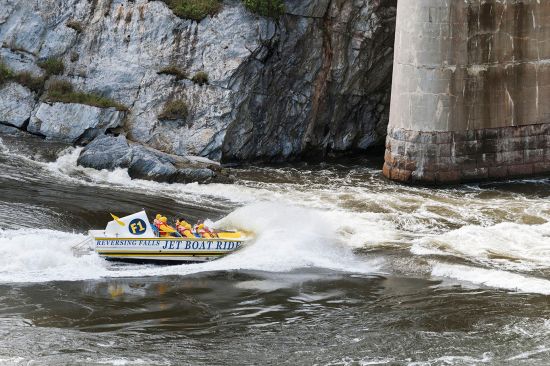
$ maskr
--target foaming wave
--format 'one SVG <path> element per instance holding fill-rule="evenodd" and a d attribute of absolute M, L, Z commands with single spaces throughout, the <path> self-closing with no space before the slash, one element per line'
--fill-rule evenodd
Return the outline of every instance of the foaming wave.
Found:
<path fill-rule="evenodd" d="M 276 271 L 285 271 L 305 267 L 318 267 L 353 272 L 371 272 L 377 269 L 375 265 L 355 256 L 350 247 L 345 244 L 338 235 L 339 224 L 326 218 L 321 211 L 294 206 L 272 203 L 259 203 L 240 208 L 215 224 L 219 227 L 233 227 L 257 233 L 254 245 L 243 249 L 239 256 L 229 256 L 224 263 L 237 267 L 246 263 L 247 268 L 252 269 Z"/>
<path fill-rule="evenodd" d="M 219 203 L 219 199 L 243 205 L 252 204 L 256 202 L 270 202 L 274 204 L 273 208 L 294 206 L 298 203 L 309 208 L 320 210 L 319 215 L 336 227 L 336 231 L 344 238 L 347 245 L 357 248 L 395 240 L 398 236 L 394 225 L 381 213 L 349 211 L 340 207 L 339 194 L 348 195 L 347 191 L 343 193 L 328 188 L 304 190 L 302 185 L 288 184 L 251 184 L 250 186 L 242 184 L 210 184 L 206 185 L 197 183 L 181 184 L 173 184 L 161 183 L 130 178 L 126 169 L 117 169 L 113 171 L 99 170 L 81 167 L 76 164 L 81 148 L 75 148 L 71 147 L 62 152 L 57 160 L 47 164 L 48 169 L 69 179 L 76 179 L 82 181 L 83 176 L 95 185 L 118 186 L 125 188 L 130 187 L 157 195 L 161 192 L 174 199 L 187 203 L 192 199 L 206 204 L 210 199 L 213 203 Z M 360 197 L 360 193 L 356 193 L 356 197 Z"/>
<path fill-rule="evenodd" d="M 96 278 L 107 273 L 100 258 L 94 255 L 75 257 L 71 249 L 72 245 L 85 239 L 84 235 L 73 234 L 50 230 L 30 230 L 21 229 L 17 230 L 0 230 L 0 282 L 40 282 L 56 280 L 76 280 L 84 278 Z"/>
<path fill-rule="evenodd" d="M 550 269 L 550 223 L 531 225 L 505 222 L 488 227 L 474 226 L 466 226 L 440 235 L 427 237 L 415 240 L 411 250 L 413 254 L 422 255 L 444 255 L 460 257 L 469 261 L 503 269 L 520 270 Z"/>
<path fill-rule="evenodd" d="M 432 270 L 432 276 L 451 278 L 476 284 L 491 287 L 527 293 L 538 293 L 547 295 L 550 294 L 550 281 L 545 279 L 538 278 L 510 272 L 501 270 L 487 269 L 461 265 L 439 264 L 435 264 Z"/>
<path fill-rule="evenodd" d="M 184 184 L 176 183 L 171 184 L 139 179 L 131 179 L 126 168 L 119 168 L 112 170 L 98 170 L 77 165 L 77 160 L 81 152 L 82 148 L 78 148 L 70 147 L 61 152 L 56 161 L 44 164 L 47 169 L 51 172 L 66 179 L 75 181 L 79 183 L 112 188 L 117 187 L 124 189 L 132 188 L 133 191 L 138 190 L 156 195 L 162 193 L 174 199 L 179 199 L 183 202 L 198 200 L 208 201 L 208 196 L 225 199 L 232 202 L 241 203 L 252 202 L 255 197 L 246 188 L 239 186 L 227 184 L 207 184 L 207 185 L 195 183 Z"/>
<path fill-rule="evenodd" d="M 40 282 L 60 280 L 74 280 L 95 279 L 103 277 L 128 277 L 162 275 L 184 275 L 202 272 L 233 270 L 254 270 L 270 272 L 286 272 L 302 268 L 319 268 L 356 273 L 371 273 L 377 270 L 376 262 L 368 262 L 355 256 L 349 247 L 339 241 L 335 231 L 338 227 L 326 220 L 318 211 L 295 207 L 267 203 L 241 207 L 215 225 L 246 230 L 255 233 L 255 239 L 237 252 L 216 261 L 205 263 L 163 267 L 132 265 L 114 266 L 93 253 L 89 255 L 75 256 L 72 251 L 72 246 L 87 236 L 48 230 L 10 230 L 0 231 L 0 282 Z"/>
<path fill-rule="evenodd" d="M 351 248 L 340 241 L 337 232 L 338 227 L 333 222 L 326 220 L 318 210 L 273 203 L 258 203 L 239 208 L 221 220 L 215 223 L 214 227 L 232 228 L 254 233 L 254 239 L 237 252 L 215 261 L 207 263 L 175 267 L 167 267 L 150 269 L 146 272 L 151 275 L 185 274 L 209 271 L 232 270 L 251 270 L 271 272 L 287 272 L 298 269 L 309 268 L 318 268 L 353 273 L 373 274 L 378 271 L 380 263 L 376 260 L 368 261 L 353 254 Z"/>

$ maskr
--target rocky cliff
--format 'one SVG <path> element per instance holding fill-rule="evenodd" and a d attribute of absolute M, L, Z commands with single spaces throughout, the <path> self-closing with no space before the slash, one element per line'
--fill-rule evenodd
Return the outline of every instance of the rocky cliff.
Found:
<path fill-rule="evenodd" d="M 199 22 L 177 17 L 164 2 L 141 0 L 0 0 L 0 58 L 12 77 L 0 81 L 0 123 L 17 127 L 45 137 L 75 143 L 86 143 L 105 133 L 123 134 L 131 144 L 139 144 L 177 156 L 195 155 L 225 162 L 258 161 L 284 161 L 300 158 L 322 157 L 329 153 L 367 148 L 383 140 L 388 120 L 396 4 L 397 0 L 290 0 L 285 2 L 285 14 L 276 20 L 249 13 L 239 0 L 226 0 L 218 13 Z M 47 91 L 60 80 L 70 83 L 72 100 Z M 166 108 L 179 104 L 181 113 L 167 114 Z M 46 80 L 44 87 L 36 86 L 33 78 Z M 48 65 L 54 61 L 62 65 L 52 72 Z M 117 103 L 107 105 L 99 96 Z"/>

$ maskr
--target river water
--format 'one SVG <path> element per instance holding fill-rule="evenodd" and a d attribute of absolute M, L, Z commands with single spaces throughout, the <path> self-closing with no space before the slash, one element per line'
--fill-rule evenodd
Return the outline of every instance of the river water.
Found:
<path fill-rule="evenodd" d="M 231 185 L 163 184 L 129 179 L 126 171 L 100 172 L 75 166 L 79 149 L 31 138 L 2 137 L 0 156 L 0 364 L 171 365 L 391 365 L 550 364 L 550 179 L 522 180 L 439 189 L 402 186 L 382 179 L 379 159 L 326 165 L 236 169 L 237 182 Z M 94 255 L 75 257 L 70 247 L 84 239 L 86 230 L 104 227 L 111 211 L 122 216 L 145 208 L 151 215 L 158 212 L 195 219 L 208 218 L 223 226 L 254 231 L 256 240 L 231 256 L 205 264 L 162 266 L 108 263 Z"/>

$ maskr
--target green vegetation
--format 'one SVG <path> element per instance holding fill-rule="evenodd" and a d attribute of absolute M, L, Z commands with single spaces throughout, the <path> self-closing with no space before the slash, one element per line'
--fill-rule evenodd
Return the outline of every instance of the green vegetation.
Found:
<path fill-rule="evenodd" d="M 199 71 L 193 76 L 191 80 L 196 84 L 198 84 L 201 86 L 205 85 L 203 84 L 208 84 L 208 75 L 207 73 L 203 71 Z"/>
<path fill-rule="evenodd" d="M 13 75 L 12 80 L 26 87 L 32 91 L 39 94 L 43 92 L 45 80 L 43 77 L 37 77 L 33 76 L 30 72 L 21 72 Z"/>
<path fill-rule="evenodd" d="M 4 84 L 4 83 L 9 81 L 13 81 L 22 85 L 37 93 L 41 93 L 43 91 L 44 83 L 44 77 L 35 77 L 29 72 L 25 72 L 15 73 L 7 67 L 4 63 L 0 62 L 0 85 Z"/>
<path fill-rule="evenodd" d="M 260 15 L 268 17 L 277 18 L 283 14 L 285 10 L 284 1 L 282 0 L 242 0 L 246 8 L 252 12 Z"/>
<path fill-rule="evenodd" d="M 78 33 L 82 33 L 84 30 L 82 23 L 75 20 L 69 20 L 66 24 L 66 26 L 73 29 Z"/>
<path fill-rule="evenodd" d="M 8 81 L 12 78 L 13 74 L 11 70 L 2 62 L 0 60 L 0 85 L 1 85 Z"/>
<path fill-rule="evenodd" d="M 113 107 L 120 111 L 128 111 L 127 107 L 110 99 L 97 94 L 75 91 L 72 84 L 69 81 L 55 80 L 50 83 L 44 99 L 51 102 L 76 103 L 88 105 L 103 108 L 108 108 Z"/>
<path fill-rule="evenodd" d="M 211 16 L 219 12 L 222 6 L 220 0 L 163 0 L 173 12 L 177 16 L 185 19 L 189 19 L 199 21 L 210 15 Z"/>
<path fill-rule="evenodd" d="M 185 119 L 188 114 L 188 107 L 184 100 L 173 100 L 166 103 L 164 107 L 162 112 L 157 117 L 162 120 L 174 120 Z"/>
<path fill-rule="evenodd" d="M 59 75 L 63 73 L 64 71 L 64 65 L 62 61 L 62 60 L 54 58 L 48 58 L 48 59 L 41 61 L 37 62 L 38 66 L 45 70 L 47 76 L 55 75 Z"/>
<path fill-rule="evenodd" d="M 177 81 L 183 80 L 188 78 L 188 74 L 183 70 L 177 67 L 177 66 L 172 65 L 162 68 L 157 74 L 171 75 L 175 76 Z"/>

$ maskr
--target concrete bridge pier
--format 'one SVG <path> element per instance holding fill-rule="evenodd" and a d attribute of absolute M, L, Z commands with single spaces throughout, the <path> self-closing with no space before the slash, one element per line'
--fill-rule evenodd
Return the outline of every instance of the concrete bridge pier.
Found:
<path fill-rule="evenodd" d="M 535 174 L 550 173 L 550 1 L 528 0 L 399 0 L 398 6 L 391 108 L 383 173 L 390 179 L 407 183 L 438 184 L 529 176 Z"/>

